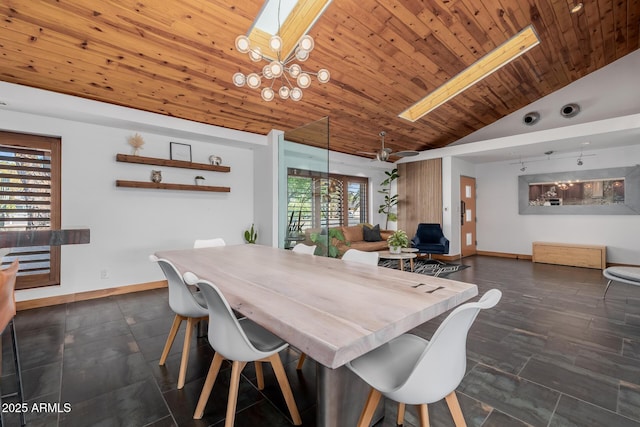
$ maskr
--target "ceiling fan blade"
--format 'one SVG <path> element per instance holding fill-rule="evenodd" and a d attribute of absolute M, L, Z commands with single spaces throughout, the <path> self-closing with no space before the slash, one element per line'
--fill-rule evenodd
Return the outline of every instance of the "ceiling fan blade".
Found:
<path fill-rule="evenodd" d="M 392 155 L 399 157 L 410 157 L 418 155 L 420 153 L 417 151 L 410 150 L 407 150 L 403 151 L 396 152 Z"/>

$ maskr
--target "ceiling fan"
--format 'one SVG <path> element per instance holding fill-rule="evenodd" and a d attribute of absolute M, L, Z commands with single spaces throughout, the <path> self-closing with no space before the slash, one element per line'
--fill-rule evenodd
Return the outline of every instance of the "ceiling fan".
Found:
<path fill-rule="evenodd" d="M 393 150 L 384 146 L 384 140 L 386 133 L 385 131 L 382 131 L 378 134 L 381 138 L 381 147 L 379 151 L 373 152 L 368 152 L 358 151 L 359 154 L 363 154 L 375 156 L 378 161 L 387 161 L 392 154 Z M 393 156 L 400 157 L 408 157 L 417 155 L 420 153 L 417 151 L 407 150 L 405 151 L 400 151 L 393 153 Z"/>

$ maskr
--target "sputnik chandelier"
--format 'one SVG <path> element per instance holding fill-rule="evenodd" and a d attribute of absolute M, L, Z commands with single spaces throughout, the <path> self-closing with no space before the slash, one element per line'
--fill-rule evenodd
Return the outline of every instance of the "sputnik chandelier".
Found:
<path fill-rule="evenodd" d="M 278 78 L 281 84 L 277 91 L 280 98 L 284 100 L 288 99 L 299 101 L 303 95 L 302 89 L 310 87 L 312 80 L 310 75 L 315 75 L 320 83 L 327 83 L 330 79 L 330 72 L 326 69 L 321 69 L 316 73 L 304 71 L 300 65 L 292 62 L 297 61 L 303 62 L 307 60 L 314 47 L 314 42 L 312 37 L 308 35 L 301 37 L 295 48 L 286 58 L 281 59 L 283 40 L 277 35 L 272 36 L 269 41 L 269 47 L 275 54 L 275 60 L 263 55 L 260 47 L 252 47 L 249 38 L 242 34 L 235 39 L 235 48 L 242 53 L 247 53 L 253 62 L 267 61 L 260 73 L 251 73 L 247 75 L 237 71 L 233 76 L 233 83 L 240 88 L 246 84 L 249 88 L 258 89 L 262 84 L 262 77 L 272 82 L 261 90 L 261 96 L 266 101 L 272 101 L 275 97 L 274 87 Z"/>

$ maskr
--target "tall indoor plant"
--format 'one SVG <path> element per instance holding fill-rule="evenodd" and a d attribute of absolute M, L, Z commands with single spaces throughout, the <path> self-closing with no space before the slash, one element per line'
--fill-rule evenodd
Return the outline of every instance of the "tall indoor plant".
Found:
<path fill-rule="evenodd" d="M 398 194 L 391 195 L 391 184 L 398 179 L 398 169 L 396 167 L 391 171 L 385 171 L 386 179 L 379 185 L 383 188 L 377 192 L 384 195 L 383 203 L 379 206 L 378 213 L 384 214 L 386 217 L 385 229 L 388 229 L 389 221 L 393 222 L 397 221 L 397 213 L 393 211 L 395 206 L 398 204 Z"/>

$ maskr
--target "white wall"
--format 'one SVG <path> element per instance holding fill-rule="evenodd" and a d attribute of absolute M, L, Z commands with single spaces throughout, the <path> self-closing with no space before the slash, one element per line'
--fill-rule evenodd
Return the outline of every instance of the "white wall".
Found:
<path fill-rule="evenodd" d="M 56 136 L 62 139 L 62 228 L 87 227 L 91 233 L 91 243 L 86 245 L 70 245 L 62 247 L 61 286 L 17 291 L 17 300 L 25 300 L 155 281 L 164 279 L 160 269 L 147 260 L 148 254 L 158 250 L 190 247 L 196 238 L 222 237 L 230 244 L 243 243 L 242 233 L 253 221 L 253 151 L 248 148 L 235 148 L 228 145 L 211 143 L 215 138 L 184 139 L 157 133 L 139 132 L 146 142 L 140 154 L 148 157 L 169 158 L 169 142 L 177 142 L 191 144 L 193 161 L 207 163 L 209 154 L 221 155 L 224 164 L 231 167 L 230 173 L 188 170 L 115 162 L 116 153 L 132 153 L 126 139 L 136 133 L 135 129 L 99 125 L 12 111 L 3 111 L 0 115 L 0 129 L 10 131 Z M 192 184 L 195 174 L 203 175 L 209 185 L 230 186 L 231 193 L 220 193 L 120 188 L 115 187 L 115 179 L 148 181 L 151 169 L 162 169 L 163 182 Z M 158 123 L 168 127 L 173 119 L 157 115 Z M 108 279 L 101 279 L 101 270 L 107 270 Z M 211 126 L 209 131 L 215 134 L 216 128 Z M 228 134 L 229 129 L 220 129 Z"/>
<path fill-rule="evenodd" d="M 585 152 L 596 156 L 584 158 L 584 166 L 578 168 L 575 157 L 558 159 L 551 155 L 551 159 L 528 163 L 526 172 L 519 171 L 521 165 L 510 162 L 489 163 L 476 165 L 478 228 L 478 250 L 484 251 L 531 255 L 531 242 L 540 241 L 607 245 L 607 261 L 617 263 L 640 264 L 640 215 L 518 215 L 518 175 L 631 166 L 640 163 L 640 145 Z M 640 185 L 637 181 L 634 185 Z"/>

